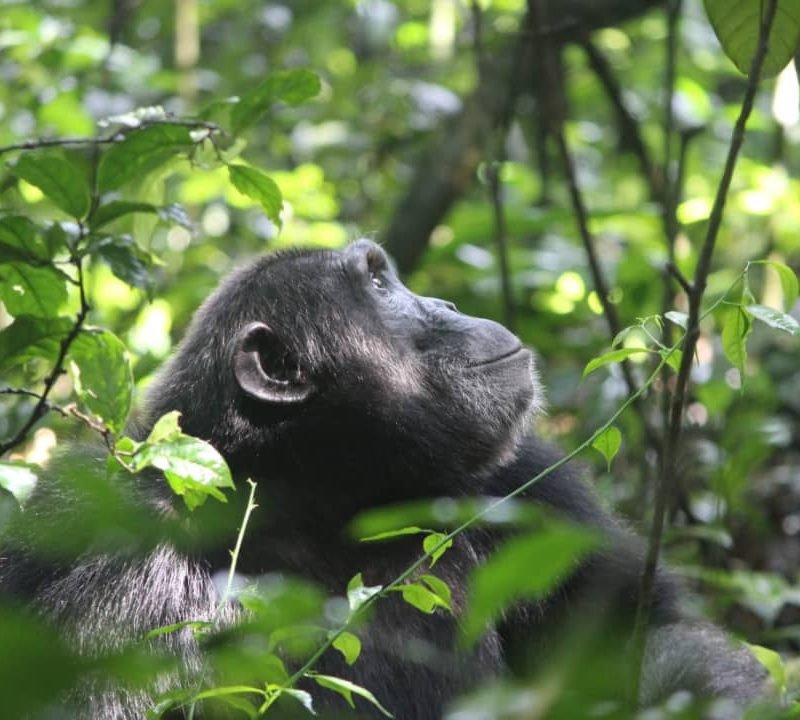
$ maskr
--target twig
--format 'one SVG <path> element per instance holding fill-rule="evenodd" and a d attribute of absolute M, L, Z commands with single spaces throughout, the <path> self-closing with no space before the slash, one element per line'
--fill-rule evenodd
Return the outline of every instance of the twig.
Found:
<path fill-rule="evenodd" d="M 525 55 L 524 46 L 519 45 L 515 60 L 515 70 L 512 74 L 512 84 L 508 99 L 509 105 L 500 122 L 494 130 L 494 146 L 486 154 L 491 156 L 486 163 L 486 180 L 492 208 L 494 229 L 493 238 L 497 251 L 499 263 L 504 322 L 509 329 L 514 330 L 516 322 L 515 303 L 510 268 L 506 222 L 501 182 L 501 172 L 506 159 L 505 154 L 505 144 L 508 132 L 508 124 L 513 114 L 513 108 L 520 93 L 518 80 Z M 478 3 L 473 0 L 472 5 L 474 52 L 480 82 L 486 82 L 485 71 L 486 66 L 482 41 L 482 11 Z"/>
<path fill-rule="evenodd" d="M 640 129 L 640 124 L 625 105 L 622 88 L 615 75 L 610 63 L 600 50 L 589 38 L 585 37 L 581 44 L 586 54 L 590 67 L 600 81 L 616 113 L 618 125 L 626 144 L 638 160 L 652 200 L 661 203 L 664 193 L 664 174 L 653 161 Z"/>
<path fill-rule="evenodd" d="M 768 45 L 769 34 L 776 12 L 777 0 L 765 0 L 761 22 L 757 49 L 751 65 L 741 109 L 735 125 L 723 172 L 709 219 L 707 230 L 696 266 L 691 291 L 688 295 L 689 311 L 686 334 L 683 341 L 682 356 L 670 410 L 670 420 L 662 456 L 653 517 L 635 622 L 633 642 L 636 680 L 631 700 L 634 705 L 638 699 L 640 675 L 646 642 L 646 631 L 653 602 L 655 579 L 664 526 L 665 514 L 675 472 L 675 453 L 679 440 L 689 378 L 698 337 L 701 307 L 725 205 L 739 153 L 744 140 L 747 121 L 752 110 Z"/>
<path fill-rule="evenodd" d="M 218 611 L 231 596 L 237 566 L 246 529 L 252 512 L 259 507 L 255 501 L 255 492 L 258 485 L 248 477 L 247 482 L 250 486 L 250 490 L 246 507 L 233 550 L 231 550 L 231 562 L 224 592 L 218 606 Z"/>
<path fill-rule="evenodd" d="M 609 298 L 609 289 L 598 258 L 594 239 L 589 228 L 589 215 L 578 182 L 574 162 L 566 140 L 563 125 L 566 113 L 564 95 L 557 86 L 552 45 L 544 38 L 537 46 L 539 54 L 538 65 L 542 69 L 541 78 L 543 91 L 541 95 L 544 116 L 556 144 L 566 181 L 576 222 L 587 259 L 595 290 L 599 298 L 611 338 L 619 334 L 621 326 L 616 310 Z M 638 401 L 635 406 L 648 442 L 656 451 L 660 451 L 660 440 L 648 421 L 645 409 Z M 628 360 L 621 363 L 623 377 L 630 394 L 638 396 L 638 387 Z M 528 0 L 528 13 L 537 23 L 543 16 L 540 4 L 541 0 Z"/>
<path fill-rule="evenodd" d="M 12 438 L 0 444 L 0 456 L 24 441 L 32 427 L 44 416 L 49 409 L 48 397 L 58 379 L 63 372 L 67 354 L 70 347 L 82 329 L 90 308 L 86 300 L 82 266 L 82 258 L 76 257 L 74 261 L 78 274 L 80 306 L 76 319 L 69 333 L 61 342 L 58 356 L 52 370 L 44 380 L 44 388 L 28 419 Z"/>
<path fill-rule="evenodd" d="M 42 395 L 33 391 L 21 388 L 0 388 L 0 395 L 12 395 L 23 396 L 35 399 L 38 401 L 42 401 Z M 49 401 L 45 397 L 44 404 L 44 411 L 53 411 L 67 418 L 70 414 L 67 408 L 62 407 Z"/>
<path fill-rule="evenodd" d="M 222 132 L 221 128 L 214 123 L 200 120 L 166 120 L 145 120 L 136 126 L 128 128 L 119 128 L 107 135 L 94 137 L 77 137 L 41 138 L 28 140 L 0 147 L 0 155 L 15 151 L 40 149 L 49 147 L 74 146 L 95 146 L 115 143 L 121 141 L 130 132 L 147 127 L 159 125 L 173 125 L 195 129 L 206 129 L 211 133 Z"/>
<path fill-rule="evenodd" d="M 668 262 L 665 267 L 670 276 L 671 276 L 676 280 L 687 295 L 693 293 L 694 289 L 688 279 L 684 276 L 676 265 L 671 262 Z"/>

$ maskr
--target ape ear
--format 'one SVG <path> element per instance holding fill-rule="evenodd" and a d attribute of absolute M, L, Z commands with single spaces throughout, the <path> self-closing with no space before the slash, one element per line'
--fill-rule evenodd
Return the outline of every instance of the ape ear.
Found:
<path fill-rule="evenodd" d="M 266 324 L 259 322 L 253 322 L 244 327 L 238 334 L 234 359 L 234 372 L 240 388 L 248 395 L 262 402 L 285 405 L 301 403 L 311 396 L 315 388 L 295 356 Z"/>

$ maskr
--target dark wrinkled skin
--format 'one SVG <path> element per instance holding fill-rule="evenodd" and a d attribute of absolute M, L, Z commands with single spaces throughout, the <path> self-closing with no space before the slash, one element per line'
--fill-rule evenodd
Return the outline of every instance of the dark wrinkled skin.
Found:
<path fill-rule="evenodd" d="M 516 337 L 496 323 L 459 314 L 449 302 L 416 296 L 400 283 L 378 246 L 361 240 L 342 252 L 305 251 L 266 256 L 231 276 L 199 309 L 180 347 L 151 388 L 132 435 L 144 437 L 161 414 L 179 409 L 184 431 L 210 441 L 227 458 L 242 491 L 244 477 L 257 480 L 260 507 L 247 532 L 238 570 L 254 575 L 275 572 L 299 575 L 338 595 L 358 571 L 368 585 L 387 584 L 419 556 L 419 538 L 367 546 L 350 540 L 344 529 L 357 513 L 375 506 L 424 498 L 506 495 L 559 458 L 529 432 L 530 418 L 540 400 L 531 357 Z M 502 540 L 496 532 L 480 529 L 461 535 L 434 568 L 452 589 L 455 614 L 424 615 L 395 597 L 380 601 L 369 628 L 362 630 L 363 652 L 354 666 L 347 668 L 335 651 L 322 656 L 319 671 L 344 676 L 368 688 L 401 720 L 437 720 L 452 699 L 494 676 L 541 671 L 549 658 L 563 657 L 564 640 L 578 624 L 596 640 L 581 642 L 586 658 L 608 638 L 596 630 L 613 627 L 614 651 L 623 658 L 642 568 L 642 544 L 603 509 L 573 467 L 565 466 L 532 486 L 524 496 L 606 536 L 606 544 L 545 600 L 519 603 L 469 653 L 456 648 L 458 616 L 465 604 L 466 577 Z M 189 556 L 163 545 L 143 555 L 87 553 L 71 565 L 54 565 L 26 546 L 0 556 L 0 591 L 28 601 L 87 653 L 118 647 L 135 635 L 133 630 L 211 616 L 218 600 L 210 575 L 226 566 L 230 535 L 216 547 Z M 660 572 L 640 699 L 652 703 L 679 689 L 731 699 L 737 707 L 757 697 L 763 674 L 746 650 L 734 650 L 718 629 L 686 621 L 679 610 L 675 580 Z M 151 702 L 146 693 L 105 692 L 91 698 L 92 718 L 141 718 Z M 136 502 L 163 516 L 176 504 L 164 482 L 157 478 L 134 492 Z M 333 694 L 315 693 L 316 708 L 327 717 L 380 717 L 374 709 L 360 702 L 354 714 Z M 197 650 L 189 633 L 175 633 L 162 641 L 196 667 Z M 45 516 L 57 489 L 34 498 L 28 514 Z M 289 703 L 270 712 L 272 717 L 293 718 L 298 705 Z M 58 506 L 69 508 L 80 501 L 59 496 Z"/>

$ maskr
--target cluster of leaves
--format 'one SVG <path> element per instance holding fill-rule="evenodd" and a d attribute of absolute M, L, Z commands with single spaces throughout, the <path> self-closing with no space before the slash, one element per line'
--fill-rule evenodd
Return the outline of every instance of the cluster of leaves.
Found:
<path fill-rule="evenodd" d="M 269 219 L 280 226 L 281 191 L 266 173 L 241 162 L 232 162 L 243 146 L 216 125 L 202 119 L 186 121 L 171 120 L 161 109 L 148 108 L 108 120 L 117 127 L 110 135 L 85 142 L 88 148 L 27 149 L 7 167 L 17 180 L 37 189 L 57 211 L 69 218 L 36 223 L 22 214 L 0 215 L 0 298 L 12 320 L 0 334 L 0 370 L 29 366 L 28 383 L 45 376 L 44 389 L 31 413 L 33 423 L 49 408 L 47 396 L 65 366 L 71 371 L 76 404 L 61 411 L 81 418 L 104 435 L 110 448 L 123 431 L 132 404 L 133 378 L 129 356 L 123 342 L 108 330 L 86 325 L 89 308 L 83 272 L 86 263 L 105 262 L 118 279 L 133 287 L 149 289 L 159 260 L 119 227 L 133 214 L 151 214 L 167 222 L 190 223 L 184 210 L 177 206 L 159 206 L 139 199 L 141 185 L 155 173 L 172 172 L 182 163 L 224 166 L 235 189 L 258 202 Z M 116 458 L 133 472 L 152 465 L 162 470 L 177 494 L 182 495 L 191 509 L 201 503 L 208 493 L 223 498 L 216 488 L 230 486 L 230 476 L 223 462 L 208 446 L 179 434 L 175 417 L 162 419 L 143 446 L 123 437 L 113 449 Z M 238 134 L 246 130 L 277 102 L 297 104 L 319 93 L 319 78 L 308 70 L 275 73 L 249 94 L 229 106 L 230 122 Z M 19 464 L 0 464 L 0 487 L 18 487 Z M 76 320 L 66 315 L 76 302 L 79 306 Z M 20 434 L 4 451 L 25 438 Z M 76 288 L 70 299 L 68 287 Z"/>
<path fill-rule="evenodd" d="M 384 223 L 414 154 L 405 151 L 431 139 L 440 116 L 451 114 L 474 79 L 473 57 L 457 48 L 452 63 L 428 62 L 436 34 L 426 3 L 360 3 L 357 13 L 348 3 L 299 3 L 285 30 L 278 30 L 261 3 L 244 4 L 234 20 L 225 1 L 206 3 L 204 23 L 232 41 L 204 45 L 205 84 L 216 98 L 253 83 L 245 68 L 257 66 L 247 47 L 264 46 L 261 30 L 278 38 L 264 50 L 270 68 L 308 57 L 336 89 L 313 123 L 291 121 L 286 133 L 247 134 L 276 105 L 301 104 L 321 89 L 316 75 L 302 70 L 270 73 L 256 88 L 183 120 L 151 105 L 150 87 L 175 89 L 173 72 L 153 70 L 164 48 L 113 47 L 87 27 L 99 20 L 95 2 L 74 4 L 87 26 L 71 26 L 33 8 L 14 7 L 7 13 L 13 32 L 2 34 L 22 72 L 3 73 L 17 81 L 0 91 L 0 102 L 34 113 L 39 131 L 78 134 L 77 142 L 31 144 L 13 151 L 3 187 L 12 209 L 0 215 L 0 298 L 5 308 L 0 335 L 0 371 L 16 381 L 3 389 L 21 401 L 0 422 L 15 430 L 42 419 L 44 411 L 67 414 L 103 437 L 110 452 L 109 473 L 159 469 L 191 510 L 230 486 L 230 473 L 210 446 L 180 433 L 176 415 L 164 417 L 142 443 L 123 436 L 133 391 L 131 360 L 122 339 L 144 310 L 143 302 L 123 312 L 90 285 L 107 270 L 127 287 L 167 297 L 178 326 L 221 269 L 220 248 L 233 255 L 261 246 L 265 234 L 233 215 L 235 237 L 195 243 L 185 258 L 162 241 L 169 227 L 186 227 L 219 198 L 255 203 L 275 229 L 288 224 L 285 199 L 317 225 L 318 236 L 290 227 L 287 240 L 343 241 L 342 223 L 353 218 L 369 229 Z M 682 357 L 676 344 L 656 335 L 665 320 L 684 329 L 686 313 L 663 312 L 658 266 L 664 258 L 652 212 L 615 145 L 612 117 L 604 115 L 605 97 L 573 61 L 575 114 L 593 121 L 574 124 L 575 143 L 584 158 L 599 243 L 609 257 L 615 286 L 612 295 L 622 317 L 648 316 L 615 337 L 611 349 L 586 277 L 574 270 L 585 262 L 574 244 L 571 215 L 559 203 L 532 205 L 547 194 L 540 174 L 515 157 L 501 169 L 508 234 L 524 240 L 511 249 L 511 276 L 518 295 L 519 334 L 543 350 L 551 404 L 565 411 L 544 429 L 560 434 L 558 420 L 595 449 L 620 468 L 640 466 L 635 450 L 619 456 L 624 436 L 628 448 L 644 447 L 638 416 L 610 414 L 608 400 L 619 397 L 617 369 L 577 382 L 604 365 L 647 357 L 678 370 Z M 357 532 L 373 542 L 420 533 L 425 559 L 390 586 L 368 588 L 357 575 L 347 589 L 348 610 L 333 625 L 321 620 L 323 600 L 317 589 L 294 583 L 260 584 L 236 595 L 253 620 L 236 629 L 233 654 L 214 656 L 216 688 L 168 692 L 153 713 L 196 702 L 219 701 L 255 718 L 284 696 L 312 710 L 312 697 L 296 683 L 305 677 L 320 687 L 381 706 L 368 690 L 313 671 L 314 658 L 331 645 L 352 665 L 360 655 L 359 625 L 373 604 L 391 592 L 425 613 L 451 612 L 450 590 L 435 574 L 435 564 L 460 532 L 497 512 L 520 533 L 472 577 L 463 625 L 466 643 L 519 597 L 542 597 L 597 540 L 582 530 L 536 517 L 507 503 L 502 509 L 417 507 L 366 523 Z M 723 237 L 707 336 L 718 337 L 722 352 L 752 392 L 743 403 L 725 382 L 700 383 L 697 394 L 713 416 L 743 430 L 749 441 L 715 439 L 729 467 L 746 476 L 767 461 L 742 405 L 759 403 L 759 427 L 781 395 L 791 401 L 791 393 L 766 381 L 762 348 L 746 353 L 753 318 L 796 337 L 797 323 L 789 312 L 797 298 L 798 222 L 799 183 L 768 167 L 765 133 L 758 151 L 741 170 L 742 186 L 731 193 L 728 236 Z M 412 282 L 418 290 L 449 295 L 467 312 L 500 314 L 497 273 L 487 240 L 492 234 L 490 204 L 477 192 L 448 217 Z M 78 674 L 98 671 L 61 647 L 56 654 L 43 628 L 11 612 L 0 616 L 7 653 L 31 677 L 48 654 L 69 670 L 40 691 L 5 698 L 5 711 L 17 717 L 75 684 Z M 652 16 L 598 37 L 641 109 L 644 133 L 655 134 L 652 68 L 663 64 Z M 677 86 L 678 101 L 703 123 L 731 115 L 727 87 L 733 80 L 725 61 L 691 18 L 694 43 Z M 705 2 L 709 18 L 727 54 L 746 73 L 753 55 L 761 2 Z M 678 208 L 687 235 L 696 242 L 707 224 L 716 138 L 706 138 L 685 169 L 693 196 Z M 91 120 L 81 102 L 99 80 L 86 67 L 108 55 L 116 93 L 141 110 L 107 118 L 104 135 L 91 137 Z M 779 72 L 799 46 L 800 22 L 794 0 L 781 0 L 765 70 Z M 754 239 L 746 253 L 778 258 L 765 262 L 782 288 L 785 314 L 765 301 L 772 281 L 739 273 L 743 237 Z M 14 458 L 0 463 L 0 485 L 24 502 L 39 469 Z M 131 46 L 154 25 L 169 27 L 171 8 L 149 7 L 124 31 Z M 517 27 L 523 3 L 493 2 L 489 17 L 497 28 Z M 484 710 L 492 718 L 526 705 L 520 691 L 493 697 Z M 153 636 L 187 630 L 213 640 L 214 622 L 189 619 L 178 626 L 153 630 Z M 764 591 L 760 578 L 721 573 L 739 597 Z M 731 545 L 729 533 L 718 524 L 688 528 L 680 539 L 722 537 Z M 729 507 L 744 505 L 730 473 L 716 490 Z M 772 214 L 752 213 L 747 192 L 756 185 Z M 41 82 L 63 69 L 71 73 L 52 98 Z M 257 168 L 289 156 L 301 166 L 267 174 Z M 782 663 L 762 653 L 780 688 L 787 687 Z M 0 124 L 0 138 L 17 145 L 19 121 Z M 691 246 L 676 258 L 683 273 L 694 267 L 698 254 Z M 119 336 L 88 324 L 90 305 L 95 317 L 121 329 Z M 178 271 L 192 276 L 182 291 L 173 289 Z M 511 37 L 499 32 L 491 48 L 500 53 Z M 791 585 L 773 583 L 779 601 L 789 596 Z M 137 379 L 153 369 L 138 353 Z M 143 685 L 162 669 L 149 655 L 152 668 Z M 72 377 L 65 391 L 59 381 L 64 368 Z M 241 160 L 247 138 L 253 164 Z M 300 671 L 287 671 L 284 658 L 290 656 Z M 209 186 L 191 185 L 201 177 L 214 177 Z M 785 356 L 796 369 L 797 349 Z M 619 483 L 615 495 L 632 492 Z M 171 200 L 192 204 L 187 212 Z M 656 371 L 642 387 L 654 386 Z"/>

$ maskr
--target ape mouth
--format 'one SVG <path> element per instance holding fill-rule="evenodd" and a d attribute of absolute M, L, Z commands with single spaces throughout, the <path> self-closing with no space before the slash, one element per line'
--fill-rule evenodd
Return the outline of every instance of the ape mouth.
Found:
<path fill-rule="evenodd" d="M 500 363 L 515 357 L 521 354 L 527 354 L 528 352 L 521 343 L 511 349 L 503 353 L 484 360 L 479 361 L 467 364 L 467 368 L 475 368 L 484 367 Z"/>

